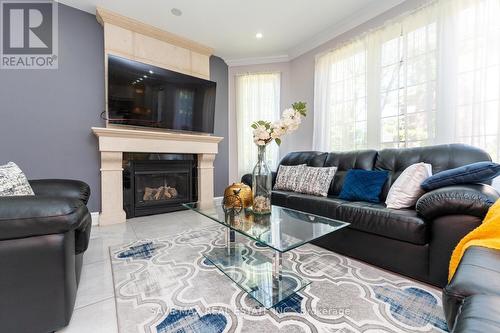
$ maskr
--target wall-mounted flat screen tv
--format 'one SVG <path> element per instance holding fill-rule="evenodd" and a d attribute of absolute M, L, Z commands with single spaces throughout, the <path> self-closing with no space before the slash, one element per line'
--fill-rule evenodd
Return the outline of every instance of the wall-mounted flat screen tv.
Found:
<path fill-rule="evenodd" d="M 115 124 L 148 127 L 180 131 L 213 133 L 214 129 L 215 100 L 216 96 L 216 83 L 214 82 L 115 56 L 109 54 L 108 59 L 108 123 Z"/>

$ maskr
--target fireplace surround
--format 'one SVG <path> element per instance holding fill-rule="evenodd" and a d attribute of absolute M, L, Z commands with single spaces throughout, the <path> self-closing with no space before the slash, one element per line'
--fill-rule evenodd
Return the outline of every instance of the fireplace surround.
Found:
<path fill-rule="evenodd" d="M 212 205 L 214 196 L 214 168 L 213 163 L 218 151 L 218 143 L 224 138 L 210 135 L 193 134 L 155 131 L 136 130 L 120 127 L 111 127 L 105 128 L 93 127 L 92 131 L 98 138 L 99 149 L 101 157 L 101 212 L 99 218 L 99 225 L 105 225 L 123 223 L 127 220 L 123 205 L 123 159 L 124 153 L 147 153 L 190 154 L 196 155 L 196 171 L 197 201 L 200 206 Z"/>

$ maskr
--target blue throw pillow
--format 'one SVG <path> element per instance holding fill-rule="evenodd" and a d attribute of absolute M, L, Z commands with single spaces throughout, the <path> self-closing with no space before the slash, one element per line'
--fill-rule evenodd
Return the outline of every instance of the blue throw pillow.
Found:
<path fill-rule="evenodd" d="M 422 189 L 428 191 L 446 186 L 471 183 L 480 183 L 487 182 L 500 175 L 500 164 L 487 161 L 483 162 L 479 162 L 456 168 L 440 172 L 426 179 L 421 185 Z"/>
<path fill-rule="evenodd" d="M 356 169 L 352 169 L 347 172 L 341 192 L 339 196 L 340 199 L 352 201 L 363 201 L 376 203 L 380 203 L 380 195 L 384 185 L 388 177 L 388 171 L 372 171 Z"/>

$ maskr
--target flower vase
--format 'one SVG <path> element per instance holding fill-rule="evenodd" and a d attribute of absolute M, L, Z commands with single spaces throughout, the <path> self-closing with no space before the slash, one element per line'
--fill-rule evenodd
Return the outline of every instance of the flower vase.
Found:
<path fill-rule="evenodd" d="M 258 145 L 258 161 L 253 170 L 252 184 L 253 202 L 253 212 L 256 214 L 271 214 L 271 204 L 272 182 L 272 173 L 266 161 L 266 145 Z"/>

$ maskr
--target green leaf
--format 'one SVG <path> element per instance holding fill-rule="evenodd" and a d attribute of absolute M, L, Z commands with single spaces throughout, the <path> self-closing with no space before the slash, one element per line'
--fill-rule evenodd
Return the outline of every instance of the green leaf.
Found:
<path fill-rule="evenodd" d="M 265 121 L 261 120 L 260 119 L 257 123 L 260 125 L 265 125 Z"/>
<path fill-rule="evenodd" d="M 276 138 L 275 141 L 278 146 L 280 146 L 282 141 L 281 140 L 280 138 Z"/>
<path fill-rule="evenodd" d="M 254 123 L 255 124 L 253 124 L 250 126 L 254 129 L 257 129 L 258 126 Z"/>
<path fill-rule="evenodd" d="M 300 114 L 300 115 L 305 117 L 307 114 L 307 107 L 305 102 L 299 101 L 292 104 L 292 108 Z"/>

